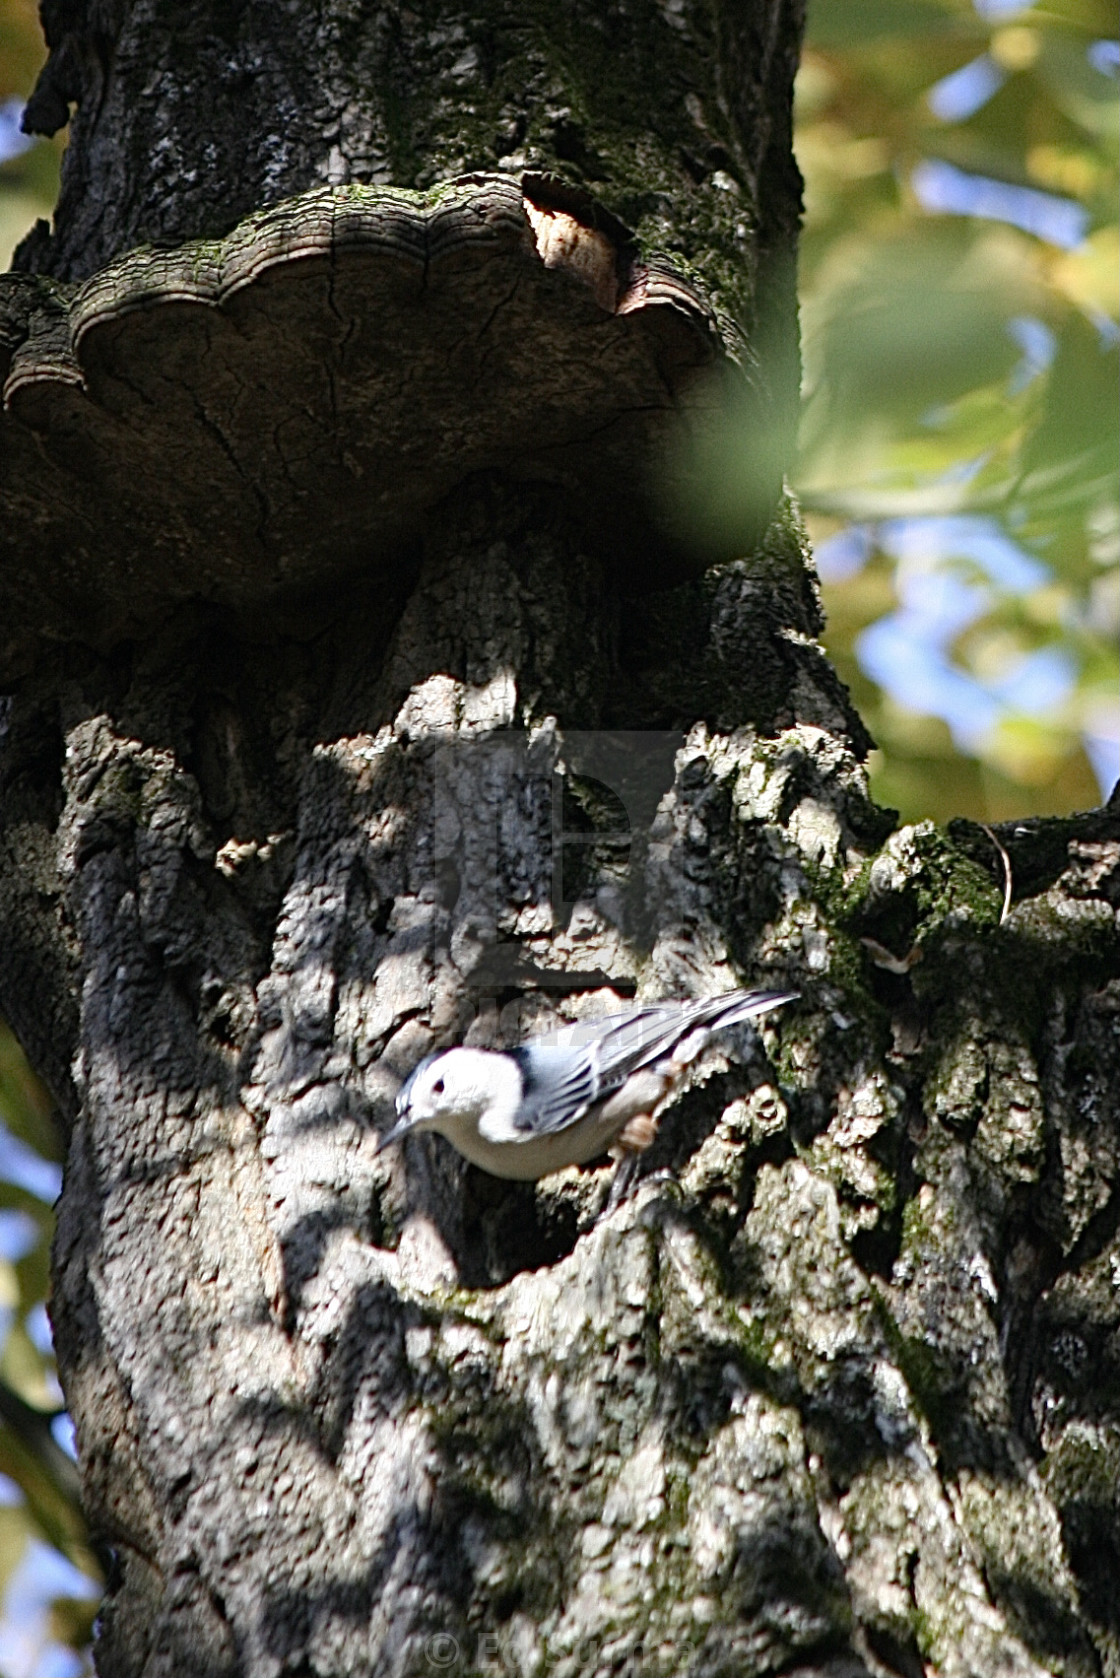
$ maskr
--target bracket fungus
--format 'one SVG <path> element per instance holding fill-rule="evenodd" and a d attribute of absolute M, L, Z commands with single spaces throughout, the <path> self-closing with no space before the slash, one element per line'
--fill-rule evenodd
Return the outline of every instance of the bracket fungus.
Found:
<path fill-rule="evenodd" d="M 641 260 L 626 229 L 587 197 L 546 176 L 468 175 L 427 193 L 349 185 L 311 191 L 250 216 L 222 240 L 132 251 L 77 287 L 15 274 L 0 279 L 0 591 L 7 604 L 0 630 L 0 679 L 13 679 L 45 642 L 78 640 L 104 649 L 189 599 L 214 603 L 256 624 L 348 574 L 399 570 L 431 510 L 472 474 L 494 472 L 555 485 L 630 590 L 673 581 L 729 554 L 690 550 L 668 508 L 677 439 L 701 434 L 732 386 L 748 384 L 721 336 L 712 308 L 666 261 Z"/>

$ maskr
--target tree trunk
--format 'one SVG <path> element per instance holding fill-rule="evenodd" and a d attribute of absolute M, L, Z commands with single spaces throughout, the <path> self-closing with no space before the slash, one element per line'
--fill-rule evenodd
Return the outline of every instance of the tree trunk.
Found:
<path fill-rule="evenodd" d="M 11 618 L 0 647 L 9 689 L 0 762 L 0 1003 L 53 1088 L 70 1136 L 51 1308 L 90 1522 L 113 1561 L 96 1654 L 103 1678 L 460 1674 L 1117 1674 L 1120 1051 L 1120 808 L 1006 829 L 900 830 L 866 796 L 866 735 L 819 648 L 816 587 L 793 507 L 773 494 L 796 403 L 793 280 L 798 193 L 788 111 L 800 18 L 795 0 L 389 7 L 45 4 L 51 58 L 28 115 L 49 129 L 78 101 L 55 231 L 33 234 L 0 295 L 0 346 L 9 369 L 0 453 Z M 666 1116 L 635 1196 L 604 1216 L 605 1167 L 512 1186 L 484 1176 L 432 1137 L 377 1155 L 399 1079 L 435 1044 L 500 1043 L 643 996 L 700 994 L 761 981 L 802 993 L 727 1059 L 710 1059 Z M 647 478 L 728 399 L 749 417 L 761 463 L 723 564 L 651 499 Z"/>

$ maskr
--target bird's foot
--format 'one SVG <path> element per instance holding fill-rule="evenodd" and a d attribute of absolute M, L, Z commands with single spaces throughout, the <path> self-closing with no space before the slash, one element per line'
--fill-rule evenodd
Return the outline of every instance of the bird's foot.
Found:
<path fill-rule="evenodd" d="M 600 1216 L 608 1216 L 628 1198 L 636 1184 L 640 1159 L 640 1155 L 635 1152 L 625 1152 L 620 1158 L 613 1175 L 609 1191 Z"/>
<path fill-rule="evenodd" d="M 641 1155 L 651 1146 L 657 1135 L 657 1121 L 648 1113 L 633 1116 L 618 1134 L 610 1153 L 617 1163 L 608 1196 L 601 1215 L 609 1215 L 630 1196 L 637 1182 Z"/>
<path fill-rule="evenodd" d="M 628 1120 L 617 1137 L 612 1151 L 620 1161 L 628 1156 L 644 1152 L 651 1146 L 657 1135 L 657 1122 L 648 1112 L 634 1116 Z"/>

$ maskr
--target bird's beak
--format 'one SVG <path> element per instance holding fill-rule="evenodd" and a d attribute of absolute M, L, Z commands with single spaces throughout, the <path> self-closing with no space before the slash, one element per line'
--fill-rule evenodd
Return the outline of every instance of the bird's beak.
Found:
<path fill-rule="evenodd" d="M 417 1122 L 415 1118 L 410 1115 L 400 1119 L 384 1134 L 380 1138 L 375 1149 L 375 1154 L 379 1154 L 389 1145 L 400 1140 L 412 1130 Z"/>

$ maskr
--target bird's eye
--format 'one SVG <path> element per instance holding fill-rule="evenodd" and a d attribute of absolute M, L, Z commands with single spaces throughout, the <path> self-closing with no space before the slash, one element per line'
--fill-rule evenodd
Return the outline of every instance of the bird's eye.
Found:
<path fill-rule="evenodd" d="M 443 1078 L 438 1078 L 432 1086 L 432 1093 L 438 1096 L 444 1092 L 445 1084 Z"/>

